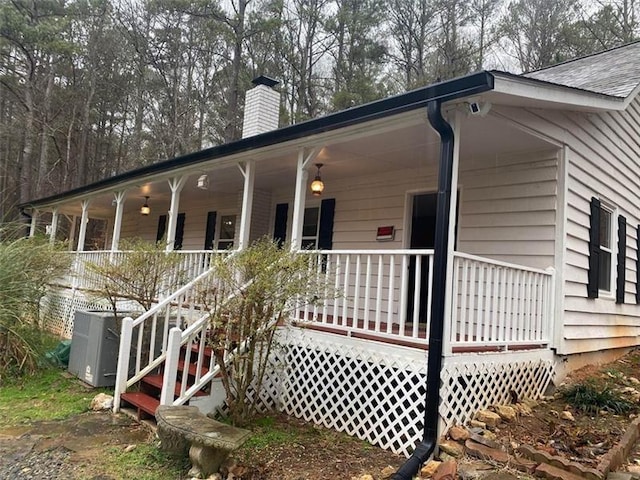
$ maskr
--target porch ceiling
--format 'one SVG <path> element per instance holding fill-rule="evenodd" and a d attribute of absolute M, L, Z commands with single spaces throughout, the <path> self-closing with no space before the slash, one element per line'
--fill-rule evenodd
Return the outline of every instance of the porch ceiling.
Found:
<path fill-rule="evenodd" d="M 334 178 L 354 178 L 364 173 L 369 174 L 381 173 L 406 168 L 419 168 L 438 161 L 440 140 L 429 125 L 424 111 L 410 115 L 389 118 L 384 128 L 364 129 L 323 142 L 316 138 L 309 141 L 322 147 L 314 163 L 323 162 L 322 174 L 325 181 Z M 492 160 L 513 154 L 552 148 L 551 144 L 519 129 L 499 118 L 489 115 L 485 117 L 473 116 L 463 116 L 461 122 L 460 147 L 461 164 L 470 161 Z M 218 161 L 204 164 L 183 173 L 190 175 L 181 195 L 182 200 L 214 201 L 217 196 L 236 195 L 243 187 L 243 177 L 236 164 L 223 165 Z M 298 147 L 285 146 L 270 153 L 256 151 L 256 172 L 255 189 L 262 190 L 289 187 L 293 193 L 295 183 Z M 171 193 L 166 178 L 129 187 L 124 212 L 133 212 L 141 207 L 145 196 L 149 196 L 149 205 L 165 209 L 170 201 Z M 107 193 L 93 198 L 90 208 L 92 216 L 113 216 L 113 194 Z M 81 214 L 80 201 L 62 205 L 61 210 L 68 214 Z M 208 190 L 201 190 L 196 187 L 197 177 L 207 173 L 210 182 Z M 311 165 L 309 169 L 310 180 L 315 174 L 315 168 Z"/>

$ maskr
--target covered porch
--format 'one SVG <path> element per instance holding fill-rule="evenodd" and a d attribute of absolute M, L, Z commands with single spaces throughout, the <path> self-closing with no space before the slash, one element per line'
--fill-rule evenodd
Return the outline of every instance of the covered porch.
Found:
<path fill-rule="evenodd" d="M 212 255 L 226 255 L 264 236 L 276 238 L 293 251 L 321 250 L 324 261 L 315 274 L 324 275 L 339 294 L 318 305 L 301 307 L 292 318 L 297 324 L 343 335 L 427 348 L 433 276 L 433 231 L 435 227 L 435 198 L 440 140 L 420 109 L 302 139 L 190 164 L 187 157 L 166 173 L 123 179 L 118 185 L 33 207 L 31 234 L 46 230 L 52 240 L 64 240 L 75 265 L 69 278 L 60 279 L 60 286 L 79 294 L 94 289 L 99 279 L 86 268 L 88 262 L 101 264 L 127 254 L 121 248 L 122 240 L 135 237 L 164 244 L 166 251 L 177 251 L 183 259 L 180 268 L 190 280 L 207 270 Z M 555 240 L 557 180 L 561 149 L 497 116 L 466 115 L 466 102 L 450 107 L 448 114 L 455 131 L 454 191 L 450 212 L 451 224 L 446 321 L 447 352 L 547 348 L 553 344 Z M 308 184 L 319 173 L 325 186 L 320 196 L 312 194 Z M 70 336 L 71 308 L 63 330 Z"/>

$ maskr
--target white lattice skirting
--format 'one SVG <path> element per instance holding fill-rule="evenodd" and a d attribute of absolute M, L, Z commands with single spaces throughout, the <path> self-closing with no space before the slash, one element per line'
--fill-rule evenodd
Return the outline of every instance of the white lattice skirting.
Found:
<path fill-rule="evenodd" d="M 109 302 L 103 299 L 99 299 L 93 298 L 80 290 L 75 290 L 68 288 L 61 288 L 49 287 L 47 294 L 42 298 L 40 311 L 47 330 L 64 338 L 72 338 L 75 313 L 77 310 L 106 311 L 110 311 L 112 307 Z M 141 309 L 135 302 L 127 301 L 122 301 L 117 304 L 119 311 L 133 312 Z"/>
<path fill-rule="evenodd" d="M 267 402 L 290 415 L 349 434 L 399 454 L 410 455 L 416 443 L 421 440 L 423 431 L 423 408 L 426 378 L 426 352 L 405 347 L 394 346 L 311 331 L 291 328 L 282 332 L 277 364 L 268 386 L 262 392 L 263 396 L 273 395 Z M 552 352 L 537 351 L 529 353 L 478 354 L 448 359 L 443 369 L 442 405 L 440 411 L 442 424 L 446 426 L 464 422 L 479 409 L 497 403 L 508 403 L 510 391 L 515 391 L 520 397 L 540 398 L 555 372 Z"/>

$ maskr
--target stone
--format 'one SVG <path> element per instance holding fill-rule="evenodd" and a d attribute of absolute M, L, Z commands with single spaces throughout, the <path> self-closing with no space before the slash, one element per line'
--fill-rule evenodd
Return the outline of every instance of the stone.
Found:
<path fill-rule="evenodd" d="M 574 474 L 564 470 L 545 463 L 540 463 L 534 472 L 536 476 L 546 478 L 550 480 L 584 480 L 584 477 Z"/>
<path fill-rule="evenodd" d="M 127 445 L 124 449 L 124 452 L 127 453 L 128 453 L 134 450 L 137 446 L 138 445 L 132 444 L 131 445 Z"/>
<path fill-rule="evenodd" d="M 507 463 L 510 458 L 508 454 L 500 449 L 492 448 L 469 439 L 465 443 L 466 453 L 474 457 L 484 460 L 490 460 L 501 463 Z"/>
<path fill-rule="evenodd" d="M 575 422 L 575 419 L 573 415 L 570 411 L 566 410 L 562 412 L 561 411 L 560 417 L 561 419 L 566 420 L 573 422 Z"/>
<path fill-rule="evenodd" d="M 435 480 L 455 480 L 457 472 L 457 463 L 454 461 L 448 461 L 441 464 L 437 469 L 434 474 L 432 478 Z"/>
<path fill-rule="evenodd" d="M 434 460 L 430 460 L 420 471 L 420 478 L 431 478 L 434 474 L 435 472 L 442 463 L 442 462 Z"/>
<path fill-rule="evenodd" d="M 456 458 L 449 454 L 441 450 L 438 454 L 438 458 L 443 462 L 451 461 L 455 461 L 457 459 Z"/>
<path fill-rule="evenodd" d="M 501 422 L 501 417 L 497 413 L 487 410 L 479 410 L 476 414 L 475 419 L 484 423 L 485 423 L 487 427 L 495 427 Z"/>
<path fill-rule="evenodd" d="M 389 465 L 381 470 L 381 478 L 383 479 L 387 479 L 389 478 L 395 473 L 397 469 Z"/>
<path fill-rule="evenodd" d="M 459 477 L 463 480 L 476 480 L 485 479 L 489 472 L 493 470 L 492 466 L 480 461 L 475 460 L 462 462 L 458 465 L 458 473 Z"/>
<path fill-rule="evenodd" d="M 492 472 L 483 477 L 483 480 L 518 480 L 518 477 L 515 476 L 510 473 L 506 472 Z"/>
<path fill-rule="evenodd" d="M 353 477 L 353 480 L 374 480 L 374 478 L 372 475 L 368 474 L 364 474 L 358 477 Z"/>
<path fill-rule="evenodd" d="M 532 416 L 533 414 L 532 408 L 527 404 L 525 403 L 518 403 L 518 408 L 520 415 L 525 416 Z"/>
<path fill-rule="evenodd" d="M 628 381 L 633 384 L 636 385 L 640 385 L 640 380 L 634 377 L 628 377 Z"/>
<path fill-rule="evenodd" d="M 476 419 L 477 420 L 470 420 L 468 425 L 474 428 L 486 429 L 486 423 L 480 421 Z"/>
<path fill-rule="evenodd" d="M 510 406 L 502 405 L 495 405 L 494 408 L 501 419 L 507 422 L 513 422 L 516 418 L 516 412 L 514 408 Z"/>
<path fill-rule="evenodd" d="M 496 441 L 495 443 L 495 439 L 487 437 L 486 435 L 471 434 L 469 437 L 473 442 L 479 443 L 491 448 L 498 449 L 500 448 L 500 446 Z"/>
<path fill-rule="evenodd" d="M 482 436 L 487 439 L 489 440 L 496 441 L 498 436 L 493 432 L 492 432 L 489 430 L 485 430 L 482 432 Z"/>
<path fill-rule="evenodd" d="M 92 400 L 90 406 L 91 410 L 95 411 L 108 410 L 113 409 L 113 396 L 103 393 L 98 393 Z"/>
<path fill-rule="evenodd" d="M 456 442 L 450 441 L 441 441 L 439 445 L 440 450 L 450 455 L 455 458 L 459 458 L 464 454 L 464 450 L 463 446 Z"/>
<path fill-rule="evenodd" d="M 448 434 L 450 438 L 456 441 L 464 441 L 469 438 L 469 431 L 463 427 L 453 425 L 450 429 L 449 428 Z"/>

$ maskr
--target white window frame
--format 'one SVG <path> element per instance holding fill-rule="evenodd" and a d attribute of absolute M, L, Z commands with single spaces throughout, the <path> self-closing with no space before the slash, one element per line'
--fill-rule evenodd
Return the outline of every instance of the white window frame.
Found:
<path fill-rule="evenodd" d="M 318 211 L 315 235 L 311 236 L 306 236 L 302 235 L 301 240 L 301 245 L 304 250 L 305 241 L 314 240 L 313 250 L 317 250 L 318 248 L 319 233 L 320 223 L 321 214 L 322 214 L 321 208 L 321 204 L 317 204 L 315 205 L 306 205 L 304 211 L 303 218 L 303 222 L 301 234 L 305 233 L 304 232 L 304 218 L 306 215 L 307 210 L 313 209 L 317 209 Z"/>
<path fill-rule="evenodd" d="M 236 242 L 236 237 L 238 228 L 238 214 L 234 212 L 228 212 L 226 213 L 220 213 L 216 221 L 217 225 L 216 224 L 215 241 L 214 239 L 215 250 L 228 250 L 235 248 Z M 223 238 L 220 236 L 222 231 L 223 218 L 234 216 L 234 230 L 232 238 Z M 225 242 L 231 242 L 230 246 L 223 248 L 220 247 L 220 241 Z"/>
<path fill-rule="evenodd" d="M 603 289 L 600 280 L 600 274 L 598 277 L 598 289 L 601 296 L 613 298 L 615 293 L 615 282 L 617 251 L 617 211 L 615 207 L 601 198 L 600 201 L 600 230 L 604 218 L 603 211 L 609 213 L 610 224 L 609 225 L 609 247 L 603 247 L 603 246 L 599 236 L 599 247 L 601 256 L 605 253 L 610 256 L 609 289 Z M 598 231 L 598 236 L 601 234 Z"/>

